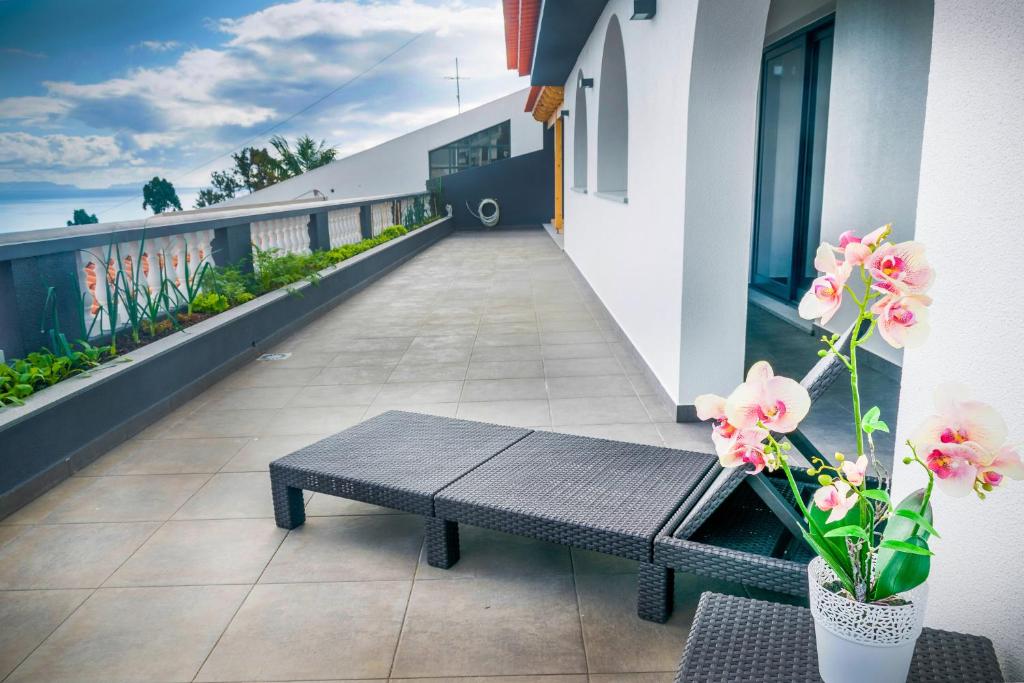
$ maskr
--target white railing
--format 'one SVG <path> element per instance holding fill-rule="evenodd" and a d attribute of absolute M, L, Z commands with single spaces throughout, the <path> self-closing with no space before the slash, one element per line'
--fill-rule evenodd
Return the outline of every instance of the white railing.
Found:
<path fill-rule="evenodd" d="M 133 291 L 140 304 L 144 303 L 148 295 L 158 295 L 165 280 L 171 289 L 166 293 L 173 299 L 184 299 L 186 290 L 199 284 L 196 280 L 204 263 L 212 264 L 211 245 L 215 230 L 202 230 L 185 234 L 116 243 L 105 247 L 97 247 L 77 252 L 79 284 L 87 326 L 92 326 L 94 335 L 109 331 L 109 319 L 108 282 L 110 292 L 118 291 L 114 284 L 115 279 L 121 279 L 120 291 Z M 125 316 L 121 315 L 119 328 L 126 322 Z M 124 301 L 117 301 L 115 305 L 123 309 Z"/>
<path fill-rule="evenodd" d="M 309 215 L 298 215 L 289 217 L 258 221 L 251 223 L 251 240 L 261 250 L 266 251 L 272 249 L 276 249 L 283 253 L 298 254 L 306 254 L 311 253 L 308 227 L 309 223 Z"/>
<path fill-rule="evenodd" d="M 328 212 L 328 227 L 331 247 L 358 242 L 362 239 L 360 218 L 361 210 L 357 207 L 341 209 Z"/>
<path fill-rule="evenodd" d="M 396 224 L 394 216 L 394 202 L 390 201 L 371 205 L 372 230 L 372 234 L 375 238 L 386 228 Z"/>

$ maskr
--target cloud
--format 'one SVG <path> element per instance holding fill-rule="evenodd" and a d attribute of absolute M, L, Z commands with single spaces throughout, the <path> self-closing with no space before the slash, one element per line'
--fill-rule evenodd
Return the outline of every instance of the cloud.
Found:
<path fill-rule="evenodd" d="M 22 97 L 11 97 L 0 99 L 0 121 L 7 119 L 22 122 L 29 125 L 47 125 L 67 114 L 71 107 L 69 102 L 55 97 L 43 96 L 24 96 Z"/>
<path fill-rule="evenodd" d="M 13 166 L 35 168 L 63 168 L 67 169 L 104 167 L 114 164 L 139 164 L 140 160 L 122 148 L 112 136 L 74 136 L 59 134 L 39 136 L 21 132 L 0 132 L 0 166 Z"/>
<path fill-rule="evenodd" d="M 48 56 L 44 53 L 15 48 L 6 47 L 4 48 L 0 48 L 0 53 L 4 54 L 8 54 L 16 56 L 27 57 L 33 59 L 44 59 Z"/>
<path fill-rule="evenodd" d="M 165 52 L 173 50 L 181 46 L 180 42 L 173 40 L 164 41 L 152 40 L 144 40 L 129 47 L 129 51 L 138 50 L 146 50 L 154 52 Z"/>

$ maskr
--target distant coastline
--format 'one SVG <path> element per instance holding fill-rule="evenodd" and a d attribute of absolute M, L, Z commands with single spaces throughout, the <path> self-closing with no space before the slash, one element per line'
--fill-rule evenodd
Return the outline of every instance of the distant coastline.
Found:
<path fill-rule="evenodd" d="M 72 218 L 75 209 L 84 209 L 104 223 L 144 218 L 153 214 L 143 209 L 141 185 L 117 186 L 106 188 L 90 189 L 52 183 L 16 182 L 0 183 L 0 233 L 62 227 Z M 198 193 L 197 188 L 183 188 L 176 190 L 184 209 L 192 208 Z"/>

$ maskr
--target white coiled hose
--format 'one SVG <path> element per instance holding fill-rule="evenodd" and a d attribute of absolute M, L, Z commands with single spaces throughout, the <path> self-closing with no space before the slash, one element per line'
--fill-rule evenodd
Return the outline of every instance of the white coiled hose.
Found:
<path fill-rule="evenodd" d="M 499 222 L 500 212 L 499 206 L 496 200 L 492 198 L 481 199 L 475 214 L 466 201 L 466 206 L 469 213 L 479 220 L 486 228 L 494 227 Z M 485 214 L 485 207 L 492 206 L 494 211 L 489 215 Z"/>

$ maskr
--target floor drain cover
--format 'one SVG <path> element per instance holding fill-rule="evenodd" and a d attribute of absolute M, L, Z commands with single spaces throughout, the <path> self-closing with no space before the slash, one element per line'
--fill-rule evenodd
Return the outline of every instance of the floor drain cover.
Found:
<path fill-rule="evenodd" d="M 269 353 L 260 355 L 257 360 L 264 361 L 277 361 L 284 360 L 288 358 L 293 354 L 290 353 Z"/>

